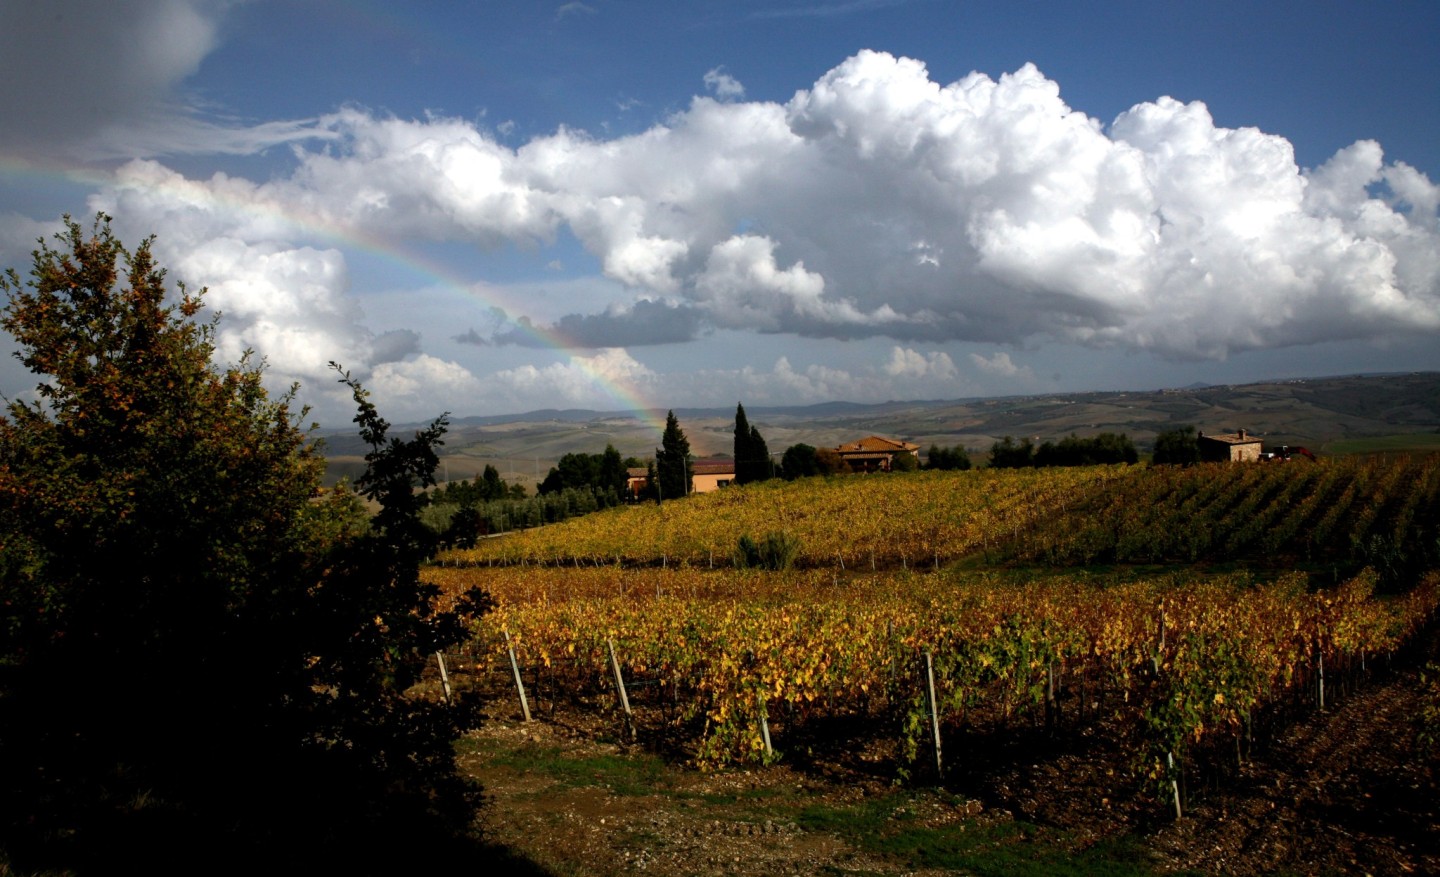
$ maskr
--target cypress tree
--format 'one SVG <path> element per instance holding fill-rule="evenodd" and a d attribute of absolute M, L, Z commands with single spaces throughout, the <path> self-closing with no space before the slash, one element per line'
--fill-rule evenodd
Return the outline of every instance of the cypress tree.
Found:
<path fill-rule="evenodd" d="M 667 413 L 666 425 L 662 437 L 662 447 L 656 451 L 656 476 L 662 500 L 682 497 L 689 495 L 692 485 L 693 464 L 688 440 L 672 410 Z"/>

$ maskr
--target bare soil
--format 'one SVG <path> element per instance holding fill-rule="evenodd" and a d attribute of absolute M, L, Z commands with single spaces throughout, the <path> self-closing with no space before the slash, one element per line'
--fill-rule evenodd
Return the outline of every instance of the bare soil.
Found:
<path fill-rule="evenodd" d="M 1421 701 L 1419 668 L 1437 652 L 1433 633 L 1422 651 L 1397 668 L 1376 672 L 1367 683 L 1325 712 L 1306 711 L 1274 727 L 1243 761 L 1188 778 L 1185 816 L 1176 820 L 1171 804 L 1129 770 L 1120 737 L 1100 722 L 1052 736 L 1039 729 L 945 740 L 947 757 L 957 762 L 940 786 L 895 784 L 893 759 L 882 742 L 867 742 L 842 728 L 810 730 L 810 739 L 791 738 L 785 761 L 772 767 L 700 772 L 664 746 L 625 743 L 612 715 L 562 707 L 540 721 L 521 723 L 511 700 L 495 699 L 490 721 L 466 743 L 461 765 L 484 784 L 488 798 L 480 819 L 488 841 L 511 851 L 518 868 L 537 874 L 914 874 L 969 873 L 1440 874 L 1440 760 L 1415 745 Z"/>

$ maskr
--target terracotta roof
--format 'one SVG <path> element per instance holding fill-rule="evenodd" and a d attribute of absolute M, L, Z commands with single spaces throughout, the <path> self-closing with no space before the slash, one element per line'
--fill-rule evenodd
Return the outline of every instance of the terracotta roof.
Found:
<path fill-rule="evenodd" d="M 692 469 L 692 475 L 712 475 L 735 474 L 735 465 L 733 461 L 704 461 L 694 463 Z"/>
<path fill-rule="evenodd" d="M 919 450 L 919 446 L 908 442 L 898 441 L 877 436 L 870 436 L 858 441 L 838 446 L 836 450 L 843 455 L 868 454 L 891 454 L 899 452 L 914 452 Z"/>
<path fill-rule="evenodd" d="M 734 474 L 735 468 L 733 461 L 700 461 L 692 464 L 691 475 L 715 475 Z M 633 467 L 626 470 L 629 478 L 642 478 L 646 477 L 648 470 L 644 467 Z"/>

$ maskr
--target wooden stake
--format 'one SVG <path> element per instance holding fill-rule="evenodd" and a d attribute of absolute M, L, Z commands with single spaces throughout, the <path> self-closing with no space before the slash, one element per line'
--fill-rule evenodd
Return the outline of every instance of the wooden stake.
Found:
<path fill-rule="evenodd" d="M 606 642 L 611 666 L 616 685 L 619 703 L 624 713 L 627 727 L 629 731 L 632 743 L 636 738 L 636 730 L 622 674 L 613 643 L 613 639 L 607 638 Z"/>
<path fill-rule="evenodd" d="M 531 721 L 531 715 L 518 661 L 514 650 L 508 630 L 504 630 L 504 636 L 514 679 L 523 715 L 523 721 L 527 723 Z"/>
<path fill-rule="evenodd" d="M 1181 798 L 1178 786 L 1178 781 L 1175 775 L 1175 766 L 1173 753 L 1167 752 L 1167 761 L 1171 775 L 1171 782 L 1174 799 L 1174 807 L 1177 820 L 1181 819 L 1183 815 L 1182 811 Z"/>
<path fill-rule="evenodd" d="M 759 717 L 759 722 L 765 753 L 768 758 L 773 755 L 773 751 L 768 723 L 768 713 L 766 701 L 762 698 L 760 702 Z"/>
<path fill-rule="evenodd" d="M 940 727 L 938 713 L 938 703 L 935 691 L 932 654 L 928 650 L 924 654 L 924 664 L 927 700 L 931 718 L 934 755 L 937 778 L 943 776 Z"/>
<path fill-rule="evenodd" d="M 439 650 L 435 654 L 442 683 L 443 701 L 448 704 L 451 702 L 452 696 L 451 688 L 443 655 Z"/>

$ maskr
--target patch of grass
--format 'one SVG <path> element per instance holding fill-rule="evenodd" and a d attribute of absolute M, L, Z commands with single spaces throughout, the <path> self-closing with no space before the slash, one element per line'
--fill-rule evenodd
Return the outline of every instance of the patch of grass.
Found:
<path fill-rule="evenodd" d="M 999 877 L 1026 875 L 1146 875 L 1156 873 L 1137 839 L 1127 837 L 1108 841 L 1080 850 L 1066 834 L 1022 821 L 991 822 L 975 819 L 927 824 L 924 814 L 955 806 L 958 801 L 928 793 L 902 793 L 845 806 L 817 805 L 805 808 L 798 817 L 799 824 L 808 830 L 833 833 L 855 847 L 903 862 L 907 867 L 950 870 Z"/>
<path fill-rule="evenodd" d="M 565 787 L 601 787 L 619 796 L 641 796 L 669 790 L 671 782 L 664 763 L 659 757 L 638 753 L 583 756 L 567 755 L 561 747 L 525 742 L 515 747 L 493 748 L 485 754 L 491 764 L 548 777 Z"/>

